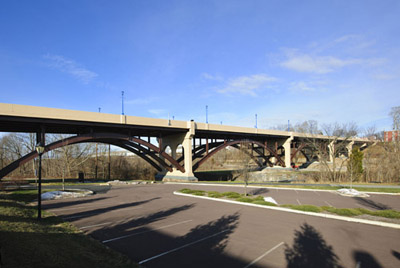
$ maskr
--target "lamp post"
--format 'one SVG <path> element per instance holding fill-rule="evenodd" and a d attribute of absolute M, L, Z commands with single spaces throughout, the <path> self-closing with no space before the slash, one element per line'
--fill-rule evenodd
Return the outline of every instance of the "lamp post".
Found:
<path fill-rule="evenodd" d="M 42 219 L 41 218 L 41 170 L 42 172 L 41 158 L 45 148 L 40 143 L 36 145 L 36 150 L 39 156 L 39 163 L 38 180 L 38 220 Z"/>

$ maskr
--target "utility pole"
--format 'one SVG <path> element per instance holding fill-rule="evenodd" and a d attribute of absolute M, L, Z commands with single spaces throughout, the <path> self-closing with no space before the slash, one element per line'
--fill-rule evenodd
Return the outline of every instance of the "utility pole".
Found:
<path fill-rule="evenodd" d="M 108 150 L 108 180 L 111 180 L 111 158 L 110 149 L 110 145 L 109 143 Z"/>
<path fill-rule="evenodd" d="M 206 122 L 208 125 L 208 105 L 206 105 Z"/>
<path fill-rule="evenodd" d="M 122 115 L 124 115 L 124 91 L 121 92 L 122 96 Z"/>
<path fill-rule="evenodd" d="M 257 128 L 257 114 L 255 114 L 255 128 Z"/>

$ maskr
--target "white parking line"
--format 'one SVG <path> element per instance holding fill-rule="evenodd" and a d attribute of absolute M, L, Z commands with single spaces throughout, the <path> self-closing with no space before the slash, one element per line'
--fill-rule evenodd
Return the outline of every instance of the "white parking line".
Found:
<path fill-rule="evenodd" d="M 313 191 L 314 193 L 320 196 L 320 193 L 316 192 L 318 191 Z"/>
<path fill-rule="evenodd" d="M 273 251 L 285 243 L 283 242 L 282 242 L 278 244 L 277 245 L 266 252 L 254 260 L 246 266 L 243 268 L 247 268 L 251 266 L 260 260 Z"/>
<path fill-rule="evenodd" d="M 216 236 L 225 232 L 230 231 L 230 229 L 226 229 L 226 230 L 220 232 L 206 237 L 201 239 L 187 244 L 177 248 L 171 250 L 160 254 L 147 259 L 143 260 L 139 262 L 140 265 L 149 261 L 160 257 L 168 254 L 179 250 L 203 241 Z"/>
<path fill-rule="evenodd" d="M 114 238 L 102 241 L 102 243 L 106 243 L 121 239 L 130 237 L 145 233 L 154 231 L 167 228 L 181 224 L 183 224 L 191 221 L 193 220 L 188 220 L 180 222 L 177 223 L 164 226 L 150 230 L 140 232 L 127 235 Z"/>
<path fill-rule="evenodd" d="M 299 191 L 295 190 L 296 194 L 298 194 L 298 192 Z"/>
<path fill-rule="evenodd" d="M 326 201 L 324 201 L 328 206 L 333 207 L 331 204 Z"/>
<path fill-rule="evenodd" d="M 302 205 L 298 199 L 296 199 L 299 205 Z"/>
<path fill-rule="evenodd" d="M 112 223 L 113 222 L 106 222 L 104 223 L 92 225 L 81 227 L 79 228 L 81 229 L 85 229 L 89 228 L 94 227 L 105 225 Z"/>

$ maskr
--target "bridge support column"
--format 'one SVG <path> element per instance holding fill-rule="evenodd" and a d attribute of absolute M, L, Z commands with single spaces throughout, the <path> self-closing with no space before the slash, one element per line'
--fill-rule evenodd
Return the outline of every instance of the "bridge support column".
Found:
<path fill-rule="evenodd" d="M 195 125 L 193 121 L 189 121 L 191 122 L 187 122 L 188 126 L 188 131 L 187 133 L 168 136 L 162 138 L 162 143 L 164 147 L 170 146 L 171 150 L 172 150 L 171 155 L 176 160 L 176 150 L 180 143 L 183 147 L 184 161 L 184 167 L 185 171 L 181 172 L 174 167 L 172 172 L 167 171 L 158 173 L 155 178 L 162 178 L 163 181 L 184 182 L 194 181 L 198 181 L 193 172 L 192 157 L 192 143 L 195 133 Z"/>
<path fill-rule="evenodd" d="M 348 157 L 350 157 L 352 153 L 352 149 L 354 144 L 354 141 L 353 141 L 349 142 L 349 143 L 346 147 L 348 155 Z"/>
<path fill-rule="evenodd" d="M 282 146 L 283 146 L 285 155 L 284 154 L 285 160 L 284 158 L 285 163 L 285 167 L 287 168 L 291 167 L 291 143 L 293 139 L 293 136 L 291 136 L 284 142 Z"/>
<path fill-rule="evenodd" d="M 335 155 L 335 141 L 331 141 L 328 146 L 329 152 L 329 161 L 332 162 L 334 161 Z"/>

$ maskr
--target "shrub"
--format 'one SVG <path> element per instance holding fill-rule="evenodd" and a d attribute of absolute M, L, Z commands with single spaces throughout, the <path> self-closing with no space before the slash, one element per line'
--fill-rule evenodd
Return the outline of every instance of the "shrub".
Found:
<path fill-rule="evenodd" d="M 240 197 L 235 200 L 241 202 L 251 203 L 255 200 L 254 199 L 247 197 Z"/>
<path fill-rule="evenodd" d="M 209 197 L 216 198 L 220 198 L 224 196 L 223 194 L 215 191 L 209 191 L 208 194 Z"/>
<path fill-rule="evenodd" d="M 240 198 L 242 195 L 238 193 L 234 192 L 225 192 L 221 194 L 224 194 L 222 195 L 228 198 L 237 199 L 235 198 Z"/>

